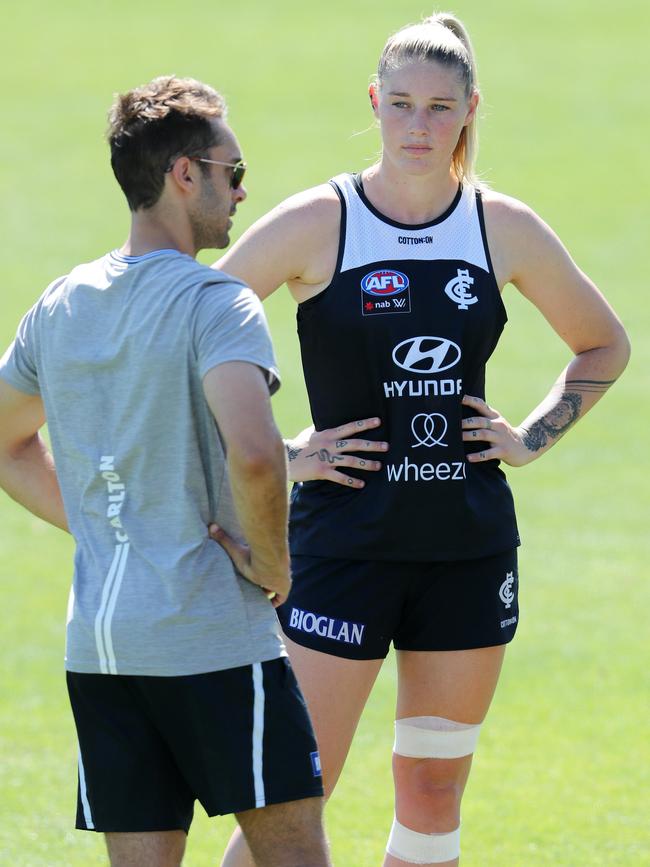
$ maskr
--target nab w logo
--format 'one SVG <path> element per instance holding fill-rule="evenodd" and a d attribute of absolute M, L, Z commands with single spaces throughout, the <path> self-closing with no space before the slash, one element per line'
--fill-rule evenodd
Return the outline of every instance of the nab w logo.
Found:
<path fill-rule="evenodd" d="M 364 292 L 370 295 L 384 297 L 403 292 L 409 288 L 409 280 L 407 276 L 401 272 L 392 270 L 376 270 L 364 276 L 361 282 L 361 287 Z"/>

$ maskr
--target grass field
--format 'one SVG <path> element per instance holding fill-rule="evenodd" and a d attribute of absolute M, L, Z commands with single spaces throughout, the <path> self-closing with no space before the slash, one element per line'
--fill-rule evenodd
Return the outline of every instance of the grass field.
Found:
<path fill-rule="evenodd" d="M 464 805 L 463 867 L 639 867 L 650 864 L 648 737 L 649 666 L 648 421 L 649 368 L 647 91 L 650 8 L 643 0 L 622 0 L 614 8 L 585 0 L 534 2 L 460 0 L 453 7 L 473 33 L 484 97 L 480 166 L 490 184 L 528 202 L 560 233 L 578 262 L 602 288 L 629 327 L 634 357 L 623 379 L 574 432 L 543 460 L 509 475 L 518 503 L 521 531 L 522 619 L 481 743 Z M 231 102 L 231 119 L 250 163 L 248 200 L 237 215 L 237 233 L 284 196 L 338 173 L 369 165 L 379 146 L 370 124 L 366 87 L 387 33 L 431 10 L 414 0 L 308 3 L 145 3 L 24 0 L 3 17 L 0 60 L 5 85 L 3 134 L 0 141 L 1 236 L 0 345 L 10 342 L 20 315 L 54 277 L 122 242 L 128 214 L 111 175 L 102 133 L 112 94 L 164 72 L 194 75 L 220 88 Z M 0 634 L 0 864 L 15 867 L 88 867 L 104 863 L 102 838 L 73 831 L 76 745 L 62 677 L 63 627 L 70 571 L 71 542 L 0 495 L 0 582 L 4 612 Z M 395 673 L 389 658 L 363 719 L 346 771 L 327 813 L 335 863 L 341 867 L 378 867 L 392 813 L 390 760 Z M 516 423 L 536 404 L 567 359 L 567 350 L 511 286 L 505 292 L 511 321 L 489 371 L 488 398 Z M 280 292 L 267 305 L 285 382 L 274 404 L 281 428 L 289 434 L 308 423 L 291 306 Z M 190 867 L 216 865 L 233 823 L 230 818 L 211 822 L 198 813 L 185 862 Z"/>

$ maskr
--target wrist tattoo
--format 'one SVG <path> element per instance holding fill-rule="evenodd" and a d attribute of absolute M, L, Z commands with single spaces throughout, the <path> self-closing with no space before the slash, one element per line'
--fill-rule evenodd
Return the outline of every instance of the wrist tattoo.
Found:
<path fill-rule="evenodd" d="M 551 439 L 556 439 L 564 434 L 579 417 L 582 404 L 582 396 L 576 392 L 564 392 L 556 406 L 552 409 L 542 418 L 535 422 L 527 429 L 523 439 L 524 445 L 532 452 L 538 451 L 547 445 Z"/>
<path fill-rule="evenodd" d="M 285 441 L 285 446 L 287 454 L 288 460 L 290 462 L 295 460 L 302 451 L 303 449 L 292 446 L 289 442 Z"/>
<path fill-rule="evenodd" d="M 320 461 L 326 462 L 333 465 L 336 461 L 340 461 L 344 460 L 343 456 L 337 455 L 332 455 L 327 448 L 322 448 L 319 450 L 306 455 L 307 458 L 317 456 Z"/>

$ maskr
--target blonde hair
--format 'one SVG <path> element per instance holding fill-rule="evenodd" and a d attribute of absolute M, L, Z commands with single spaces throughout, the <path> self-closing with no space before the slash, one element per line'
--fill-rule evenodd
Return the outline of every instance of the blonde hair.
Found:
<path fill-rule="evenodd" d="M 469 36 L 462 22 L 454 14 L 441 12 L 428 17 L 418 24 L 407 25 L 389 37 L 380 56 L 377 73 L 377 83 L 380 88 L 384 77 L 392 71 L 412 62 L 435 61 L 444 66 L 455 69 L 464 87 L 466 99 L 479 92 L 474 54 Z M 469 124 L 463 128 L 452 157 L 452 169 L 460 182 L 465 180 L 474 185 L 479 183 L 475 169 L 478 146 L 477 119 L 475 114 Z"/>

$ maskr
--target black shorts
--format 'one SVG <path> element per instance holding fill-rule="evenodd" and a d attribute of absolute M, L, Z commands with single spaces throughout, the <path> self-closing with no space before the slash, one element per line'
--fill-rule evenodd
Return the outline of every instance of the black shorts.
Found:
<path fill-rule="evenodd" d="M 287 601 L 277 611 L 285 634 L 294 642 L 317 651 L 352 659 L 378 659 L 386 657 L 391 641 L 396 649 L 429 651 L 470 649 L 505 644 L 513 639 L 519 619 L 517 553 L 515 549 L 493 556 L 472 560 L 430 563 L 346 560 L 298 555 L 292 558 L 293 585 Z"/>
<path fill-rule="evenodd" d="M 319 756 L 307 710 L 288 659 L 279 659 L 216 672 L 176 677 L 67 673 L 67 682 L 79 740 L 79 779 L 76 828 L 103 832 L 188 831 L 193 817 L 194 800 L 198 799 L 209 816 L 238 812 L 266 805 L 323 795 Z"/>

